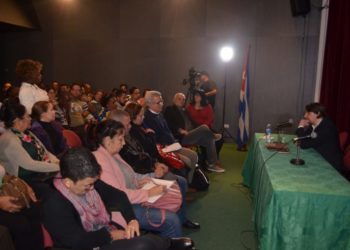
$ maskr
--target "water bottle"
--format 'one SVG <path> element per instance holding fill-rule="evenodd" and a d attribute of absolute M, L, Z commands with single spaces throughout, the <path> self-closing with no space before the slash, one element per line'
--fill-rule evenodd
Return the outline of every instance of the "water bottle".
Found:
<path fill-rule="evenodd" d="M 267 143 L 271 143 L 271 132 L 272 134 L 271 124 L 269 124 L 271 123 L 267 124 L 266 129 L 266 141 Z"/>

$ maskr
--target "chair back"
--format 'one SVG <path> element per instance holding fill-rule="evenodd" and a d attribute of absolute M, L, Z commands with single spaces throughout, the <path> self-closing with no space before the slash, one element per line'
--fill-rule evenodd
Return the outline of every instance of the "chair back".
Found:
<path fill-rule="evenodd" d="M 65 128 L 62 132 L 66 140 L 69 147 L 69 148 L 73 148 L 82 146 L 82 143 L 79 137 L 74 131 L 66 129 Z"/>
<path fill-rule="evenodd" d="M 350 171 L 350 143 L 346 148 L 344 152 L 344 156 L 343 158 L 344 164 L 344 168 L 349 171 Z"/>
<path fill-rule="evenodd" d="M 349 133 L 347 131 L 343 131 L 339 133 L 339 137 L 340 147 L 343 152 L 344 152 L 345 148 L 346 148 L 349 136 Z"/>

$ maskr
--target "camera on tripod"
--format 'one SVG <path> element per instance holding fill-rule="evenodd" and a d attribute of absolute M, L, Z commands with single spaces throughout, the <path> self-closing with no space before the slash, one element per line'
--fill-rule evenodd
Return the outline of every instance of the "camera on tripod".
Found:
<path fill-rule="evenodd" d="M 196 71 L 194 67 L 190 67 L 188 75 L 189 77 L 184 79 L 182 83 L 184 84 L 182 85 L 189 85 L 186 97 L 185 103 L 187 103 L 188 99 L 191 103 L 192 102 L 194 94 L 194 91 L 199 89 L 199 85 L 198 87 L 199 81 L 200 79 L 199 78 L 201 74 L 200 72 Z"/>

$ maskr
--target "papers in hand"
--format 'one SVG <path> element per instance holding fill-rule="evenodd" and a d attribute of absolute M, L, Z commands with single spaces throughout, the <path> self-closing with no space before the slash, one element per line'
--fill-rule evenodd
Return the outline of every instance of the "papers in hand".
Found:
<path fill-rule="evenodd" d="M 176 142 L 161 149 L 162 151 L 162 152 L 166 153 L 176 151 L 182 148 L 183 147 L 179 144 L 181 143 Z"/>
<path fill-rule="evenodd" d="M 144 190 L 148 190 L 158 185 L 161 185 L 166 186 L 167 190 L 168 189 L 173 185 L 175 181 L 164 180 L 160 179 L 151 178 L 151 181 L 146 184 L 141 188 Z M 159 194 L 159 195 L 149 197 L 149 199 L 147 200 L 149 203 L 153 203 L 159 199 L 163 194 Z"/>

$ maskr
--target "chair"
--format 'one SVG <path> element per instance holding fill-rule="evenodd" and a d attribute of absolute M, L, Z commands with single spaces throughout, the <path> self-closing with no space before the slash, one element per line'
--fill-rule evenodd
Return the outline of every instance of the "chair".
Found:
<path fill-rule="evenodd" d="M 343 160 L 344 162 L 344 166 L 345 170 L 346 170 L 350 171 L 350 143 L 346 148 L 344 152 Z"/>
<path fill-rule="evenodd" d="M 348 140 L 349 136 L 349 133 L 347 131 L 343 131 L 339 133 L 339 140 L 341 149 L 344 153 L 345 148 L 347 145 Z"/>
<path fill-rule="evenodd" d="M 67 248 L 59 248 L 53 247 L 53 241 L 49 233 L 44 226 L 45 225 L 41 225 L 44 239 L 44 248 L 47 250 L 71 250 Z"/>
<path fill-rule="evenodd" d="M 71 130 L 65 129 L 62 131 L 63 135 L 67 141 L 69 148 L 73 148 L 82 146 L 82 144 L 81 140 L 77 134 L 73 131 Z"/>

